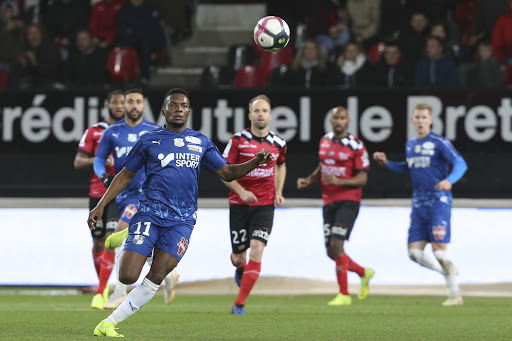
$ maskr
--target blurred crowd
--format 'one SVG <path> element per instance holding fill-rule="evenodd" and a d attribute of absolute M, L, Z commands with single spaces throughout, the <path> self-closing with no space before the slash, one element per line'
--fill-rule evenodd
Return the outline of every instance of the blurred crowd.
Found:
<path fill-rule="evenodd" d="M 359 88 L 377 87 L 388 88 L 454 88 L 459 87 L 498 88 L 512 85 L 512 0 L 278 0 L 268 1 L 267 14 L 280 16 L 289 24 L 292 36 L 288 50 L 273 54 L 272 60 L 260 52 L 256 58 L 247 58 L 249 65 L 234 71 L 233 83 L 235 87 L 265 86 L 310 88 L 314 87 Z M 207 71 L 202 75 L 205 85 L 215 85 Z M 265 78 L 252 77 L 253 73 L 264 73 Z"/>
<path fill-rule="evenodd" d="M 111 74 L 116 70 L 108 70 L 109 59 L 124 58 L 118 47 L 128 48 L 136 51 L 137 67 L 140 71 L 134 81 L 141 86 L 148 85 L 151 66 L 168 65 L 173 42 L 189 36 L 191 29 L 190 15 L 183 15 L 192 10 L 193 0 L 58 0 L 0 0 L 0 87 L 5 87 L 23 89 L 103 86 L 111 81 Z"/>

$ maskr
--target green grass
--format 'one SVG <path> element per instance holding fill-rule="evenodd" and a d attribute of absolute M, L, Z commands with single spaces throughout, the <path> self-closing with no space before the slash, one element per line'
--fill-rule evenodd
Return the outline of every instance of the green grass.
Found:
<path fill-rule="evenodd" d="M 352 305 L 347 307 L 330 307 L 325 304 L 333 297 L 327 296 L 250 296 L 246 303 L 247 316 L 234 316 L 229 313 L 235 296 L 178 296 L 172 306 L 164 305 L 162 296 L 158 295 L 138 313 L 119 325 L 119 331 L 129 340 L 334 340 L 512 340 L 512 298 L 466 298 L 464 307 L 441 307 L 442 297 L 370 297 L 364 301 L 359 301 L 355 298 Z M 97 323 L 109 315 L 109 311 L 96 311 L 88 308 L 92 295 L 72 296 L 50 296 L 0 295 L 0 340 L 79 340 L 94 339 L 92 332 Z"/>

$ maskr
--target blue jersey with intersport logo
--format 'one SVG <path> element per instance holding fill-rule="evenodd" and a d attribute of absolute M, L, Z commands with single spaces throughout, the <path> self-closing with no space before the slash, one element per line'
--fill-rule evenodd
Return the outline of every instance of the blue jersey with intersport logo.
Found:
<path fill-rule="evenodd" d="M 161 226 L 171 225 L 175 222 L 190 222 L 195 223 L 197 207 L 198 185 L 200 166 L 205 166 L 208 170 L 215 172 L 225 165 L 226 161 L 213 143 L 204 135 L 188 128 L 181 133 L 171 131 L 164 127 L 147 133 L 141 136 L 130 152 L 126 161 L 124 167 L 133 172 L 137 172 L 145 166 L 146 179 L 142 187 L 142 193 L 139 199 L 138 213 L 149 215 Z"/>

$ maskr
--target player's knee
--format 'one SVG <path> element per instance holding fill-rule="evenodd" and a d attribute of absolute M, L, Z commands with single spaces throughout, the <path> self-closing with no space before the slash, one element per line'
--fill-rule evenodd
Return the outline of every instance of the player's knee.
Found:
<path fill-rule="evenodd" d="M 127 285 L 128 285 L 132 284 L 136 282 L 139 276 L 135 276 L 135 275 L 130 273 L 126 274 L 127 273 L 120 272 L 119 275 L 119 281 L 124 284 Z"/>
<path fill-rule="evenodd" d="M 408 249 L 409 257 L 412 261 L 416 262 L 420 262 L 423 256 L 423 250 L 415 249 Z"/>
<path fill-rule="evenodd" d="M 342 248 L 341 249 L 337 247 L 328 247 L 327 249 L 327 253 L 328 257 L 334 260 L 335 259 L 340 257 L 344 255 L 344 252 Z"/>
<path fill-rule="evenodd" d="M 449 260 L 448 260 L 446 251 L 442 250 L 436 250 L 438 251 L 434 251 L 434 254 L 439 263 L 444 267 L 448 264 Z"/>

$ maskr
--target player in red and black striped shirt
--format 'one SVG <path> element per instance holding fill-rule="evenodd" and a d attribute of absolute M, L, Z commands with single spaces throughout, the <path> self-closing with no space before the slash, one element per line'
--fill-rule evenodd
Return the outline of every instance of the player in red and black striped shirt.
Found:
<path fill-rule="evenodd" d="M 328 256 L 336 262 L 336 272 L 340 293 L 328 305 L 351 305 L 351 298 L 347 289 L 347 271 L 356 272 L 361 278 L 361 284 L 358 299 L 365 299 L 368 294 L 368 283 L 374 272 L 370 269 L 361 267 L 350 258 L 344 251 L 344 243 L 349 237 L 358 214 L 362 193 L 362 187 L 367 183 L 367 173 L 370 165 L 366 148 L 361 140 L 346 131 L 349 122 L 348 113 L 344 107 L 336 107 L 330 112 L 333 132 L 327 134 L 321 139 L 319 147 L 319 155 L 320 163 L 313 173 L 306 178 L 298 178 L 297 183 L 298 190 L 305 188 L 314 182 L 321 181 L 322 186 L 324 229 L 325 239 Z"/>
<path fill-rule="evenodd" d="M 96 229 L 91 231 L 93 242 L 93 249 L 92 251 L 94 264 L 99 280 L 99 284 L 91 307 L 99 309 L 103 309 L 103 305 L 104 301 L 108 300 L 108 289 L 107 284 L 114 265 L 115 257 L 115 249 L 110 250 L 106 249 L 104 243 L 106 238 L 114 231 L 119 219 L 119 212 L 116 204 L 113 200 L 106 208 L 103 216 Z M 109 116 L 107 120 L 95 124 L 87 129 L 81 138 L 74 162 L 74 169 L 92 169 L 99 142 L 104 132 L 108 126 L 124 118 L 124 93 L 118 89 L 108 94 L 105 106 L 108 108 Z M 105 192 L 107 188 L 99 178 L 92 172 L 89 195 L 89 210 L 93 209 L 99 201 Z M 114 162 L 112 157 L 109 157 L 105 164 L 108 174 L 115 175 Z"/>
<path fill-rule="evenodd" d="M 224 183 L 231 189 L 229 197 L 230 209 L 230 227 L 232 248 L 231 261 L 236 268 L 235 279 L 240 289 L 239 294 L 232 309 L 232 314 L 245 314 L 244 305 L 246 299 L 259 276 L 261 265 L 262 254 L 272 230 L 274 211 L 274 204 L 281 207 L 285 201 L 282 192 L 286 175 L 285 157 L 286 151 L 286 142 L 273 132 L 269 130 L 269 124 L 272 117 L 270 99 L 264 95 L 260 95 L 249 101 L 249 118 L 251 122 L 251 127 L 233 135 L 227 145 L 223 155 L 230 164 L 240 164 L 252 159 L 259 151 L 265 148 L 272 154 L 272 161 L 261 165 L 239 180 Z M 246 265 L 246 252 L 250 247 L 249 261 Z"/>

